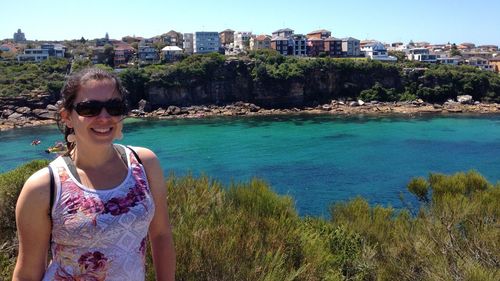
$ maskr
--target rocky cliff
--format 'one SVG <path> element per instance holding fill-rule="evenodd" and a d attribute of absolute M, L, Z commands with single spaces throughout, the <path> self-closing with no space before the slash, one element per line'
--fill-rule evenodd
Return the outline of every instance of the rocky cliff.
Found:
<path fill-rule="evenodd" d="M 371 88 L 377 82 L 381 83 L 385 88 L 402 88 L 401 76 L 395 67 L 376 66 L 372 68 L 346 70 L 332 67 L 319 67 L 306 69 L 302 75 L 286 79 L 280 79 L 267 76 L 263 78 L 253 74 L 255 63 L 251 61 L 245 62 L 238 60 L 228 60 L 207 77 L 187 77 L 188 82 L 174 85 L 169 85 L 168 81 L 152 81 L 147 85 L 146 96 L 153 108 L 164 107 L 171 105 L 184 106 L 210 104 L 222 105 L 240 101 L 253 103 L 259 106 L 270 108 L 282 108 L 299 107 L 327 103 L 333 99 L 356 99 L 362 90 Z"/>

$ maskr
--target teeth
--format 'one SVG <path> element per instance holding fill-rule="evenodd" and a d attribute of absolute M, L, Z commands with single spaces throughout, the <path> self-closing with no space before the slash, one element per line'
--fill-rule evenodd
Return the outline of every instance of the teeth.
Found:
<path fill-rule="evenodd" d="M 112 128 L 101 129 L 93 128 L 93 130 L 99 133 L 106 133 L 110 131 L 111 129 Z"/>

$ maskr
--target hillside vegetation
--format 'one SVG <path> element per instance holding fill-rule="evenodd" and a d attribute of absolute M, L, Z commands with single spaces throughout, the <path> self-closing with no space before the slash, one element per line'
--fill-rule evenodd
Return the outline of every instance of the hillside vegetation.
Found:
<path fill-rule="evenodd" d="M 177 280 L 430 280 L 500 280 L 500 182 L 494 186 L 475 171 L 450 175 L 430 174 L 428 178 L 416 178 L 409 180 L 408 189 L 422 204 L 420 210 L 415 214 L 408 210 L 396 210 L 389 207 L 371 206 L 362 198 L 331 205 L 331 219 L 298 216 L 291 198 L 275 194 L 269 185 L 257 178 L 248 182 L 225 186 L 205 176 L 197 178 L 192 176 L 178 177 L 171 175 L 166 181 L 170 216 L 174 231 L 174 239 L 177 255 Z M 14 265 L 17 247 L 16 243 L 14 210 L 15 202 L 23 183 L 32 172 L 47 165 L 47 161 L 34 161 L 9 172 L 0 175 L 0 257 L 1 271 L 0 279 L 9 280 Z M 155 280 L 150 257 L 148 253 L 148 280 Z"/>
<path fill-rule="evenodd" d="M 157 64 L 139 68 L 135 67 L 124 69 L 119 75 L 130 94 L 129 101 L 134 106 L 140 99 L 153 100 L 158 96 L 158 90 L 163 91 L 166 96 L 161 98 L 166 102 L 188 105 L 203 103 L 231 102 L 240 100 L 250 102 L 263 103 L 275 97 L 277 106 L 286 105 L 287 98 L 291 99 L 300 94 L 299 104 L 307 105 L 317 103 L 327 103 L 332 99 L 356 99 L 386 101 L 396 101 L 413 100 L 418 98 L 431 103 L 442 103 L 449 99 L 455 99 L 457 95 L 471 95 L 475 101 L 490 102 L 500 102 L 500 76 L 495 73 L 481 70 L 468 66 L 452 66 L 406 62 L 397 64 L 357 59 L 314 58 L 283 57 L 273 50 L 251 52 L 248 56 L 236 57 L 225 57 L 219 54 L 193 55 L 171 64 Z M 28 63 L 0 62 L 0 96 L 13 96 L 35 92 L 47 93 L 57 98 L 66 74 L 70 69 L 66 59 L 50 59 L 41 63 Z M 73 71 L 90 65 L 90 61 L 75 61 L 72 66 Z M 180 95 L 175 98 L 168 95 Z"/>

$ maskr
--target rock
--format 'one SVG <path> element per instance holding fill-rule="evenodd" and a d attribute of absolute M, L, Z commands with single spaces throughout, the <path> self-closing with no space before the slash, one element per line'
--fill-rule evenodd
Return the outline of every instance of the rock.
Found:
<path fill-rule="evenodd" d="M 354 107 L 359 106 L 359 103 L 356 101 L 351 101 L 349 104 L 349 106 Z"/>
<path fill-rule="evenodd" d="M 360 99 L 357 101 L 359 106 L 362 106 L 366 103 Z"/>
<path fill-rule="evenodd" d="M 58 109 L 58 107 L 56 105 L 48 104 L 46 107 L 47 110 L 52 111 L 57 111 Z"/>
<path fill-rule="evenodd" d="M 15 112 L 11 114 L 8 116 L 8 119 L 12 120 L 13 119 L 21 119 L 19 118 L 23 117 L 23 115 L 19 113 Z"/>
<path fill-rule="evenodd" d="M 133 109 L 132 111 L 131 109 L 131 113 L 135 115 L 141 116 L 145 115 L 145 112 L 141 110 L 137 109 Z"/>
<path fill-rule="evenodd" d="M 10 109 L 4 109 L 2 112 L 1 117 L 6 118 L 9 116 L 14 113 L 14 111 Z"/>
<path fill-rule="evenodd" d="M 31 113 L 31 109 L 28 107 L 20 107 L 16 109 L 16 112 L 24 115 Z"/>
<path fill-rule="evenodd" d="M 250 113 L 251 112 L 258 112 L 261 108 L 258 106 L 254 104 L 249 104 Z"/>
<path fill-rule="evenodd" d="M 438 104 L 433 104 L 433 108 L 436 109 L 441 109 L 444 107 L 442 105 Z"/>
<path fill-rule="evenodd" d="M 478 101 L 476 101 L 475 100 L 474 105 L 478 105 L 482 103 Z"/>
<path fill-rule="evenodd" d="M 149 102 L 143 99 L 141 99 L 138 103 L 138 109 L 141 111 L 146 112 L 150 112 L 151 110 L 151 106 Z"/>
<path fill-rule="evenodd" d="M 168 106 L 167 110 L 166 111 L 167 114 L 172 115 L 179 115 L 181 113 L 181 109 L 179 107 L 175 106 Z"/>
<path fill-rule="evenodd" d="M 325 104 L 323 105 L 322 105 L 321 109 L 326 111 L 330 111 L 332 109 L 331 105 Z"/>
<path fill-rule="evenodd" d="M 461 95 L 457 96 L 457 101 L 462 104 L 472 104 L 473 102 L 472 96 L 468 95 Z"/>

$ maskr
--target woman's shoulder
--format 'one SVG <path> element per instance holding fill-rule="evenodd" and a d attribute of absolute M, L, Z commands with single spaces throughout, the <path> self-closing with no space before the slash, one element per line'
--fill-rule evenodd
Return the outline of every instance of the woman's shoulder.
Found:
<path fill-rule="evenodd" d="M 156 155 L 153 151 L 149 149 L 144 147 L 134 146 L 129 146 L 129 148 L 135 151 L 143 163 L 144 162 L 149 162 L 157 160 L 157 156 Z"/>
<path fill-rule="evenodd" d="M 49 170 L 47 167 L 39 170 L 30 176 L 26 181 L 21 191 L 20 197 L 22 197 L 28 203 L 35 203 L 48 202 L 50 197 L 50 175 Z"/>

